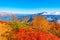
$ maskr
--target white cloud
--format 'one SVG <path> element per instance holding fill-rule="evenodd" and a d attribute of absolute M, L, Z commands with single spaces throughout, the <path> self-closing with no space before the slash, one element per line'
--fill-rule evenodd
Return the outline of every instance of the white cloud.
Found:
<path fill-rule="evenodd" d="M 55 12 L 55 15 L 60 15 L 60 12 Z"/>

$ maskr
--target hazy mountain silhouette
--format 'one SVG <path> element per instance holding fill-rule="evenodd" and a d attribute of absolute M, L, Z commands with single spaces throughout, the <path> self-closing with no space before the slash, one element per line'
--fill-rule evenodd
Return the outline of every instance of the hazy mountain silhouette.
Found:
<path fill-rule="evenodd" d="M 13 15 L 18 16 L 16 17 L 20 20 L 25 17 L 29 17 L 29 20 L 27 21 L 31 21 L 35 18 L 33 17 L 42 16 L 43 16 L 49 21 L 51 21 L 60 20 L 60 15 L 50 15 L 52 14 L 48 15 L 44 15 L 44 14 L 48 14 L 48 12 L 44 12 L 33 14 L 12 14 L 14 13 L 10 14 L 12 13 L 1 12 L 0 15 L 0 20 L 9 21 L 11 21 Z"/>

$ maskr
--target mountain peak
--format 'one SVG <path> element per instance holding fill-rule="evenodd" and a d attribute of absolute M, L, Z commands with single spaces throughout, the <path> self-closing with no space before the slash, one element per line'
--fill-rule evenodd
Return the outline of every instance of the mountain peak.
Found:
<path fill-rule="evenodd" d="M 60 15 L 60 12 L 42 12 L 42 15 Z"/>

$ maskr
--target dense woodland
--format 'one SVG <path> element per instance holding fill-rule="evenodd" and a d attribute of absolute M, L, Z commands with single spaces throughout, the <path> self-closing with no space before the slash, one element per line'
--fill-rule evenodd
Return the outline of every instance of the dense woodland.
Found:
<path fill-rule="evenodd" d="M 11 22 L 4 21 L 0 21 L 0 40 L 60 40 L 60 24 L 59 24 L 56 22 L 55 21 L 51 22 L 47 21 L 44 16 L 38 16 L 34 18 L 31 22 L 28 22 L 29 18 L 30 17 L 25 17 L 21 20 L 19 20 L 15 15 L 14 17 L 13 15 L 12 20 Z"/>

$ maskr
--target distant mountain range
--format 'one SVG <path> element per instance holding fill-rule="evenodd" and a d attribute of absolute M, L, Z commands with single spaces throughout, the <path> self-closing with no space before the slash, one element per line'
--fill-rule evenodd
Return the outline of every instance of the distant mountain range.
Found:
<path fill-rule="evenodd" d="M 17 14 L 11 13 L 1 12 L 0 15 L 0 20 L 9 21 L 11 21 L 13 14 L 15 17 L 16 15 L 19 20 L 20 20 L 25 17 L 29 17 L 30 18 L 29 21 L 32 21 L 34 17 L 39 16 L 43 16 L 49 21 L 51 21 L 60 20 L 60 12 L 54 12 L 52 13 L 48 12 L 44 12 L 33 14 Z"/>

